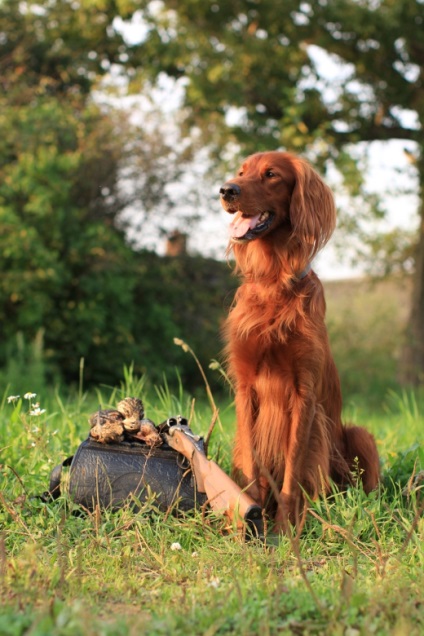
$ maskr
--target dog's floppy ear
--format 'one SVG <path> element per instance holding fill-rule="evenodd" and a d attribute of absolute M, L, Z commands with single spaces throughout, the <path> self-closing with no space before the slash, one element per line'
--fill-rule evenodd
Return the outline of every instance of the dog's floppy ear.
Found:
<path fill-rule="evenodd" d="M 302 245 L 309 248 L 309 256 L 311 260 L 330 238 L 335 228 L 336 222 L 336 210 L 333 195 L 330 189 L 306 161 L 296 158 L 292 160 L 292 165 L 295 171 L 295 184 L 292 194 L 290 205 L 290 219 L 294 236 Z"/>

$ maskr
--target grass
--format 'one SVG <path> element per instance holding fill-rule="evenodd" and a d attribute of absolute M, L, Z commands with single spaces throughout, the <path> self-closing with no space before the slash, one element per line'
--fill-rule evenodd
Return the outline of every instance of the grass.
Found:
<path fill-rule="evenodd" d="M 59 390 L 7 404 L 5 392 L 0 409 L 1 486 L 0 491 L 0 635 L 53 635 L 234 634 L 294 634 L 359 636 L 368 634 L 402 636 L 424 633 L 423 488 L 413 479 L 424 466 L 423 439 L 424 401 L 412 393 L 389 392 L 382 407 L 371 412 L 369 406 L 351 401 L 346 408 L 346 419 L 365 425 L 376 435 L 383 464 L 382 489 L 367 498 L 358 486 L 314 503 L 301 539 L 269 537 L 268 544 L 246 543 L 236 534 L 224 534 L 222 519 L 203 516 L 200 510 L 179 518 L 158 512 L 153 501 L 147 501 L 136 515 L 127 505 L 116 513 L 106 510 L 80 516 L 66 493 L 55 503 L 46 504 L 33 497 L 46 489 L 50 469 L 75 450 L 88 433 L 87 416 L 101 406 L 114 405 L 123 395 L 142 395 L 148 416 L 157 422 L 171 415 L 192 413 L 192 429 L 206 435 L 212 414 L 209 403 L 193 405 L 181 387 L 173 394 L 166 383 L 158 390 L 149 389 L 127 370 L 121 387 L 84 394 L 81 389 L 72 397 Z M 211 440 L 210 453 L 228 471 L 234 418 L 232 405 L 223 406 Z M 46 412 L 33 416 L 35 399 Z"/>
<path fill-rule="evenodd" d="M 378 406 L 381 402 L 381 396 L 385 394 L 388 388 L 396 389 L 397 383 L 397 375 L 405 329 L 410 307 L 411 280 L 407 277 L 392 277 L 387 279 L 376 281 L 364 278 L 345 281 L 330 281 L 325 284 L 327 307 L 327 324 L 332 348 L 346 398 L 361 401 L 366 397 L 368 405 Z"/>

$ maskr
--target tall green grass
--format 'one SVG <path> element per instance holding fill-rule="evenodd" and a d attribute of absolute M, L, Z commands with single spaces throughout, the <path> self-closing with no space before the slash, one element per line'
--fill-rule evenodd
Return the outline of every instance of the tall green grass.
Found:
<path fill-rule="evenodd" d="M 45 503 L 33 497 L 47 488 L 50 469 L 74 450 L 88 434 L 88 415 L 99 407 L 112 406 L 125 395 L 142 396 L 148 416 L 156 422 L 179 413 L 190 417 L 194 432 L 206 435 L 214 412 L 207 395 L 194 402 L 181 385 L 172 391 L 166 381 L 156 389 L 126 368 L 121 386 L 114 388 L 102 387 L 85 394 L 81 385 L 72 395 L 61 389 L 47 390 L 28 400 L 21 397 L 8 403 L 7 397 L 13 394 L 13 386 L 6 389 L 0 407 L 0 506 L 0 635 L 47 635 L 230 634 L 312 634 L 354 636 L 369 635 L 417 636 L 424 632 L 423 597 L 424 582 L 423 457 L 424 397 L 411 392 L 387 394 L 378 410 L 350 400 L 344 418 L 364 424 L 375 434 L 382 459 L 382 489 L 366 497 L 359 485 L 313 502 L 302 537 L 274 537 L 268 528 L 267 541 L 246 543 L 236 533 L 223 533 L 223 520 L 199 511 L 179 517 L 158 512 L 154 499 L 146 501 L 137 514 L 128 505 L 116 512 L 100 510 L 82 515 L 66 493 L 56 503 Z M 214 426 L 209 453 L 229 470 L 234 417 L 232 403 L 222 399 L 215 399 L 220 410 L 220 425 Z"/>

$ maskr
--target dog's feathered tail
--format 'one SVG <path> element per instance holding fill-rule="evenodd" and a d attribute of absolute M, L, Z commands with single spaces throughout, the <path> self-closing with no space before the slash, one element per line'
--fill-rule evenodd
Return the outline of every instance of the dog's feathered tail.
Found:
<path fill-rule="evenodd" d="M 375 439 L 366 429 L 358 426 L 346 426 L 343 429 L 345 451 L 344 456 L 352 472 L 358 472 L 363 484 L 364 491 L 368 494 L 377 487 L 380 479 L 379 460 Z"/>

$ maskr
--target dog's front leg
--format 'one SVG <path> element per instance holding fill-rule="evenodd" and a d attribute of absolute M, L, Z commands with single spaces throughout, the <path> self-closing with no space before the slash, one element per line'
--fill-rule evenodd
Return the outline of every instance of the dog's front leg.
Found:
<path fill-rule="evenodd" d="M 293 405 L 285 464 L 285 469 L 283 483 L 279 498 L 277 511 L 275 519 L 275 530 L 287 532 L 290 523 L 300 530 L 304 525 L 306 509 L 303 491 L 309 480 L 310 467 L 308 465 L 311 435 L 311 430 L 314 423 L 316 410 L 314 397 L 310 396 L 307 400 L 298 391 L 293 400 Z"/>
<path fill-rule="evenodd" d="M 249 386 L 237 389 L 235 401 L 237 422 L 237 426 L 233 456 L 233 476 L 239 485 L 246 490 L 255 501 L 262 505 L 259 481 L 259 473 L 253 452 L 254 446 L 253 434 L 254 430 L 254 417 L 256 408 L 254 390 Z"/>

